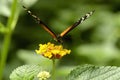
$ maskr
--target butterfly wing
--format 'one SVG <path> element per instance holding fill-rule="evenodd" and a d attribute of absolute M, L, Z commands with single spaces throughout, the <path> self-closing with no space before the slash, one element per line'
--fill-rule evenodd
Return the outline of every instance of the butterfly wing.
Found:
<path fill-rule="evenodd" d="M 33 17 L 37 22 L 37 23 L 41 25 L 42 28 L 46 31 L 57 41 L 58 41 L 56 34 L 43 22 L 40 20 L 41 19 L 36 16 L 37 15 L 31 14 L 33 13 L 24 6 L 23 7 L 27 12 L 27 13 Z"/>
<path fill-rule="evenodd" d="M 92 11 L 86 14 L 76 22 L 71 26 L 64 30 L 59 36 L 62 37 L 68 33 L 69 32 L 80 24 L 85 20 L 91 16 L 94 12 L 95 11 Z"/>

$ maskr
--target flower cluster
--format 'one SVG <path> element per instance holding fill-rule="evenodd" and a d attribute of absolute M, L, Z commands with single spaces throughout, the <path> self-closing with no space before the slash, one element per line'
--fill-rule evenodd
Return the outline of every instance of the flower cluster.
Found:
<path fill-rule="evenodd" d="M 59 59 L 65 55 L 68 54 L 70 54 L 71 50 L 63 49 L 63 46 L 61 45 L 55 45 L 49 42 L 46 44 L 40 44 L 39 46 L 39 50 L 36 50 L 37 55 L 38 54 L 42 54 L 45 58 L 46 57 L 50 59 Z"/>
<path fill-rule="evenodd" d="M 40 80 L 47 80 L 51 75 L 50 76 L 49 72 L 45 71 L 40 72 L 37 76 L 39 79 Z"/>

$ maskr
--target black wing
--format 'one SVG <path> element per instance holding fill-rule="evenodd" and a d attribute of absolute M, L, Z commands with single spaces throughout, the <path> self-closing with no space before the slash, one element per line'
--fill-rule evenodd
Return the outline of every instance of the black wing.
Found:
<path fill-rule="evenodd" d="M 41 25 L 42 28 L 46 31 L 57 41 L 58 41 L 56 34 L 43 22 L 40 20 L 41 19 L 36 16 L 37 15 L 31 14 L 33 13 L 24 6 L 23 7 L 27 12 L 27 13 L 33 17 L 37 22 L 37 23 Z"/>
<path fill-rule="evenodd" d="M 69 32 L 80 24 L 85 20 L 91 16 L 94 12 L 95 11 L 92 11 L 86 14 L 76 22 L 71 26 L 64 30 L 59 36 L 62 37 L 68 33 Z"/>

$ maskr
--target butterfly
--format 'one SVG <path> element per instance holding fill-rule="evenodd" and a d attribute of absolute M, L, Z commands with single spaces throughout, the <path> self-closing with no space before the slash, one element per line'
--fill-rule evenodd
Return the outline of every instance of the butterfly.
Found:
<path fill-rule="evenodd" d="M 41 24 L 41 27 L 51 35 L 55 41 L 62 43 L 63 41 L 62 42 L 62 37 L 66 36 L 65 35 L 76 27 L 88 18 L 93 14 L 95 10 L 92 11 L 86 14 L 82 17 L 76 22 L 72 25 L 70 26 L 58 35 L 55 34 L 42 20 L 41 22 L 41 19 L 35 15 L 29 10 L 24 6 L 23 7 L 27 12 L 27 13 L 33 17 L 37 22 L 40 26 Z"/>

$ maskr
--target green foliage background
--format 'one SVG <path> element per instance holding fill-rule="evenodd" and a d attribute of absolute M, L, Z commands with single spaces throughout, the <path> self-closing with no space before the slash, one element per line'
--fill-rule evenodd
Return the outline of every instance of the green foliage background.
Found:
<path fill-rule="evenodd" d="M 120 6 L 120 0 L 91 0 L 93 1 L 87 0 L 35 0 L 18 0 L 18 1 L 20 12 L 19 18 L 16 26 L 14 31 L 13 31 L 11 44 L 10 45 L 9 53 L 7 59 L 7 63 L 4 72 L 4 79 L 2 80 L 8 80 L 8 77 L 12 70 L 19 66 L 23 65 L 24 64 L 41 64 L 39 65 L 44 66 L 48 69 L 51 68 L 51 63 L 48 59 L 44 59 L 40 56 L 35 53 L 35 49 L 39 48 L 38 47 L 38 44 L 43 43 L 41 44 L 46 43 L 50 41 L 54 42 L 54 41 L 49 34 L 45 31 L 36 23 L 32 17 L 28 15 L 24 9 L 23 10 L 22 5 L 24 5 L 35 14 L 43 21 L 57 34 L 61 33 L 66 28 L 71 25 L 81 17 L 88 12 L 92 11 L 90 10 L 95 10 L 95 13 L 88 19 L 77 27 L 64 37 L 64 42 L 63 44 L 65 48 L 71 49 L 71 54 L 66 56 L 59 61 L 58 62 L 57 66 L 58 70 L 57 74 L 58 78 L 62 78 L 69 73 L 70 70 L 77 65 L 82 64 L 106 65 L 110 65 L 119 66 L 120 64 L 120 9 L 119 4 Z M 10 9 L 12 2 L 8 0 L 0 0 L 0 22 L 6 25 L 7 19 L 10 15 Z M 0 28 L 1 33 L 0 36 L 0 50 L 2 49 L 3 39 L 2 28 Z M 1 55 L 0 58 L 2 57 Z"/>

